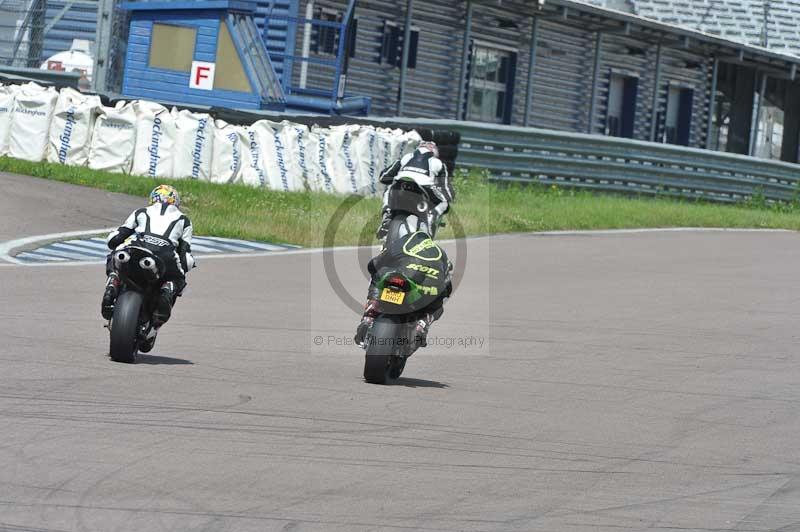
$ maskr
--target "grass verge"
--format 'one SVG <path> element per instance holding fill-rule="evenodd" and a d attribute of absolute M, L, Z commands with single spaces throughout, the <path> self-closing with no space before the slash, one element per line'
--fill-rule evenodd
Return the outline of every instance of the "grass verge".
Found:
<path fill-rule="evenodd" d="M 452 238 L 457 231 L 469 235 L 531 231 L 676 227 L 769 228 L 800 229 L 800 206 L 793 204 L 768 205 L 758 199 L 738 205 L 727 205 L 662 198 L 638 198 L 596 194 L 552 187 L 530 186 L 500 187 L 490 183 L 478 172 L 458 175 L 455 180 L 458 196 L 447 226 L 439 234 L 439 238 Z M 332 221 L 340 223 L 332 243 L 336 245 L 366 244 L 374 241 L 374 231 L 379 221 L 380 199 L 365 198 L 350 205 L 340 196 L 308 192 L 285 193 L 239 185 L 226 185 L 190 180 L 173 180 L 181 194 L 185 210 L 192 220 L 197 234 L 242 238 L 317 247 L 322 245 L 325 233 Z M 28 175 L 139 196 L 144 199 L 154 187 L 165 180 L 118 174 L 48 163 L 34 163 L 0 156 L 0 171 Z"/>

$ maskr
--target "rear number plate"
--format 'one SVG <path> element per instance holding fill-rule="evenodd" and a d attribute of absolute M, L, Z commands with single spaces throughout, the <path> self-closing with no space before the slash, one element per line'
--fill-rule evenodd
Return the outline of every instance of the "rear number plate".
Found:
<path fill-rule="evenodd" d="M 395 291 L 388 288 L 384 288 L 381 294 L 380 299 L 387 302 L 399 305 L 403 303 L 405 296 L 405 292 Z"/>

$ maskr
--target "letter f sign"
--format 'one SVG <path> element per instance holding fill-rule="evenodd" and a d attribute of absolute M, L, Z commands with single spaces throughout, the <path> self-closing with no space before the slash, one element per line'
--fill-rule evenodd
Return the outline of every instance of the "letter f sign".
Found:
<path fill-rule="evenodd" d="M 215 63 L 197 61 L 193 61 L 190 76 L 190 81 L 189 86 L 194 89 L 209 90 L 213 90 L 215 70 Z"/>

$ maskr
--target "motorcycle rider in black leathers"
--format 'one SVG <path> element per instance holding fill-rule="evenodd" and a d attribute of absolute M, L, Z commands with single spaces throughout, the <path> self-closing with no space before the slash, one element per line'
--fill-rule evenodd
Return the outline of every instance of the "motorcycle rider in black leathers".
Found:
<path fill-rule="evenodd" d="M 376 235 L 380 239 L 386 238 L 391 220 L 391 211 L 388 207 L 389 187 L 397 178 L 410 178 L 426 191 L 434 204 L 434 218 L 427 221 L 431 238 L 442 216 L 448 212 L 450 204 L 455 199 L 455 191 L 452 187 L 446 166 L 439 158 L 439 149 L 433 141 L 421 142 L 415 151 L 405 155 L 383 171 L 379 180 L 388 187 L 383 196 L 382 220 Z M 375 283 L 375 276 L 387 254 L 386 245 L 381 253 L 370 261 L 368 269 L 372 277 L 368 291 L 367 302 L 354 338 L 356 344 L 363 347 L 366 334 L 378 313 L 378 293 Z M 421 346 L 427 345 L 426 338 L 432 323 L 441 317 L 444 303 L 452 293 L 451 277 L 452 273 L 452 264 L 448 262 L 446 277 L 447 288 L 436 302 L 428 307 L 425 314 L 419 320 L 416 326 L 416 337 Z"/>
<path fill-rule="evenodd" d="M 153 314 L 153 328 L 147 344 L 139 348 L 143 353 L 152 349 L 157 330 L 170 319 L 172 307 L 186 285 L 185 274 L 194 267 L 195 262 L 191 252 L 192 227 L 191 222 L 179 209 L 180 199 L 176 190 L 170 185 L 160 185 L 151 192 L 148 207 L 134 211 L 119 228 L 109 234 L 107 238 L 107 243 L 112 252 L 107 258 L 106 271 L 108 277 L 101 305 L 101 313 L 104 319 L 111 319 L 120 284 L 120 279 L 114 268 L 112 256 L 114 250 L 127 244 L 129 238 L 135 236 L 145 238 L 145 246 L 147 236 L 157 242 L 166 242 L 168 245 L 146 246 L 163 260 L 166 267 L 157 307 Z"/>

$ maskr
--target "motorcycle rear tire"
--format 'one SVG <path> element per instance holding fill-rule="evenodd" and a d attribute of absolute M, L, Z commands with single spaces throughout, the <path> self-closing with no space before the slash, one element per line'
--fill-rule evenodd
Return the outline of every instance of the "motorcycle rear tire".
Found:
<path fill-rule="evenodd" d="M 364 375 L 365 381 L 374 384 L 394 384 L 399 378 L 404 368 L 407 357 L 396 355 L 397 347 L 408 341 L 403 333 L 403 325 L 390 320 L 378 318 L 372 326 L 367 339 L 367 351 L 365 356 Z"/>
<path fill-rule="evenodd" d="M 121 293 L 116 302 L 111 325 L 110 342 L 110 357 L 114 362 L 129 363 L 135 363 L 137 351 L 137 339 L 139 314 L 143 303 L 143 296 L 137 292 L 129 291 Z"/>

